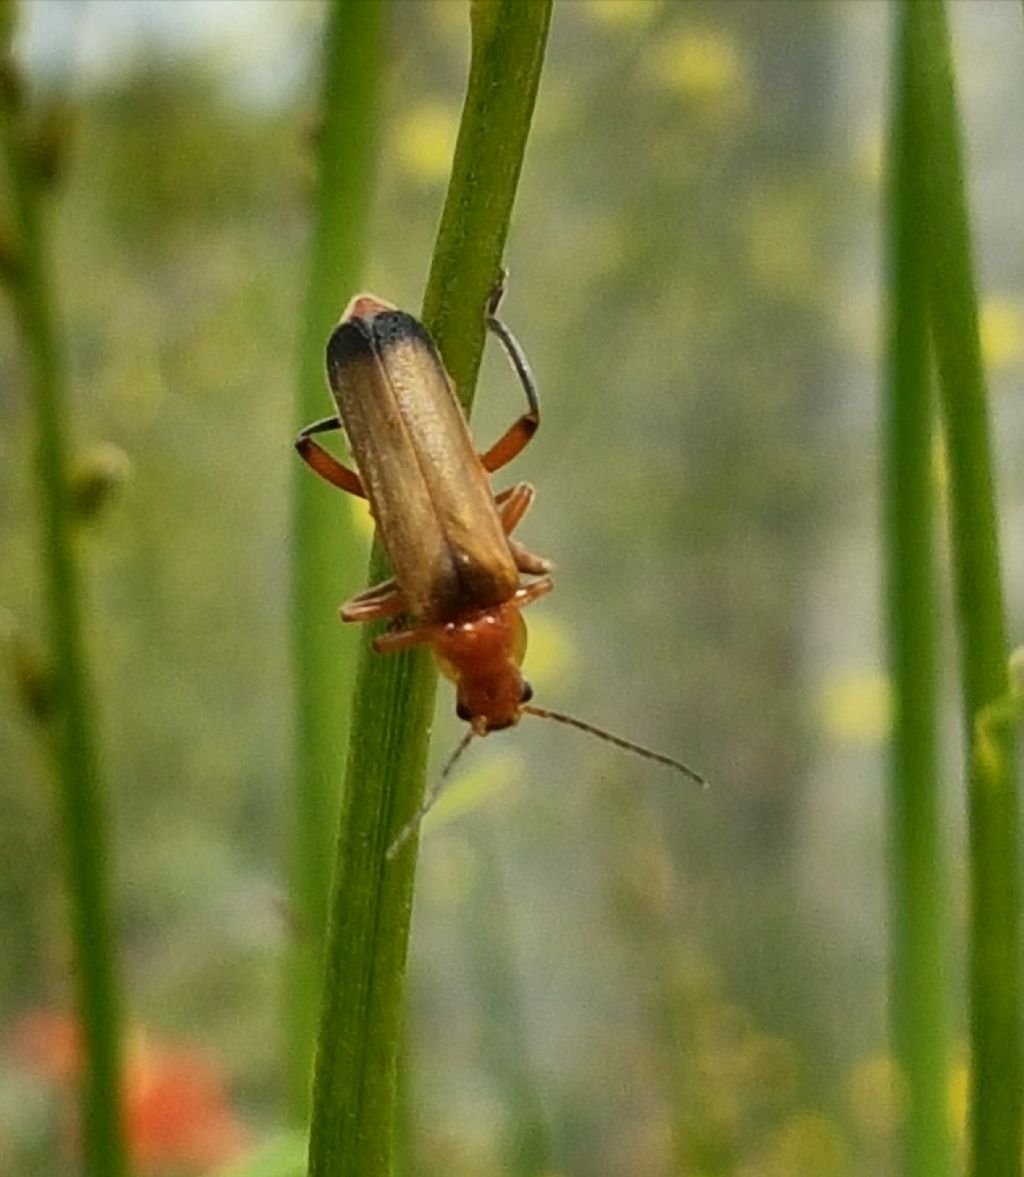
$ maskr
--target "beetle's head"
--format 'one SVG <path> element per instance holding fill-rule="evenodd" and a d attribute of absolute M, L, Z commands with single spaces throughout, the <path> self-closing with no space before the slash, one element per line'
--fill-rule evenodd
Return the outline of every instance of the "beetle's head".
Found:
<path fill-rule="evenodd" d="M 526 648 L 526 628 L 518 609 L 512 604 L 504 604 L 473 615 L 467 619 L 445 625 L 433 643 L 435 656 L 442 672 L 456 684 L 457 694 L 456 712 L 480 736 L 512 726 L 519 721 L 522 705 L 532 697 L 532 690 L 519 670 Z"/>

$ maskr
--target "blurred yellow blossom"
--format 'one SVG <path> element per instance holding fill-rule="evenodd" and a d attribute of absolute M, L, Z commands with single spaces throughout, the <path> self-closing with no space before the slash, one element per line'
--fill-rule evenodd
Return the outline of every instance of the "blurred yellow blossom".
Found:
<path fill-rule="evenodd" d="M 683 30 L 667 38 L 656 48 L 651 62 L 653 77 L 662 86 L 687 98 L 706 101 L 718 100 L 738 94 L 744 78 L 744 69 L 740 51 L 735 40 L 722 32 L 709 30 L 698 32 Z"/>
<path fill-rule="evenodd" d="M 588 0 L 583 11 L 596 23 L 612 29 L 641 26 L 647 23 L 662 4 L 663 0 Z"/>
<path fill-rule="evenodd" d="M 395 135 L 395 150 L 400 165 L 409 175 L 425 184 L 443 182 L 449 174 L 459 123 L 457 111 L 445 103 L 427 100 L 406 111 L 398 120 Z"/>
<path fill-rule="evenodd" d="M 994 371 L 1018 364 L 1024 354 L 1024 307 L 1019 300 L 1003 296 L 990 296 L 983 301 L 980 310 L 980 331 L 983 356 L 987 367 Z"/>
<path fill-rule="evenodd" d="M 770 1143 L 768 1163 L 762 1171 L 774 1177 L 839 1177 L 849 1171 L 849 1151 L 839 1127 L 827 1117 L 819 1113 L 801 1110 L 789 1116 L 776 1131 Z"/>
<path fill-rule="evenodd" d="M 529 677 L 536 687 L 538 683 L 546 688 L 572 680 L 576 676 L 578 661 L 576 648 L 568 632 L 562 624 L 548 614 L 536 612 L 527 615 L 529 631 Z"/>
<path fill-rule="evenodd" d="M 891 723 L 891 694 L 887 676 L 880 670 L 858 670 L 835 674 L 823 684 L 819 699 L 819 710 L 823 728 L 830 735 L 843 742 L 861 744 L 874 744 L 886 739 Z"/>
<path fill-rule="evenodd" d="M 442 43 L 449 47 L 455 46 L 468 41 L 470 34 L 470 23 L 466 5 L 457 3 L 434 3 L 425 9 Z"/>
<path fill-rule="evenodd" d="M 749 205 L 744 216 L 744 228 L 751 267 L 766 287 L 790 297 L 817 299 L 821 291 L 821 277 L 820 254 L 809 228 L 819 221 L 816 205 L 819 197 L 810 185 L 797 184 L 788 186 L 778 185 L 761 191 Z"/>
<path fill-rule="evenodd" d="M 846 1101 L 854 1120 L 871 1137 L 886 1139 L 895 1133 L 902 1119 L 903 1089 L 900 1071 L 889 1054 L 879 1053 L 860 1059 L 852 1068 L 846 1080 Z"/>

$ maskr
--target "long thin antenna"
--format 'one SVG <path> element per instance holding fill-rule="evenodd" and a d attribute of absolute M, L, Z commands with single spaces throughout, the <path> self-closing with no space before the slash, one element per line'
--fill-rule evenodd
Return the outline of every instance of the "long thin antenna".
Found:
<path fill-rule="evenodd" d="M 655 761 L 678 771 L 704 788 L 708 788 L 708 782 L 700 774 L 681 762 L 627 740 L 572 716 L 531 705 L 521 706 L 522 711 L 537 717 L 550 719 L 571 726 L 600 738 L 636 755 Z"/>
<path fill-rule="evenodd" d="M 435 781 L 425 795 L 421 806 L 409 821 L 404 825 L 386 853 L 387 860 L 391 861 L 415 832 L 438 798 L 449 775 L 471 742 L 475 734 L 472 728 L 469 728 L 452 753 Z"/>

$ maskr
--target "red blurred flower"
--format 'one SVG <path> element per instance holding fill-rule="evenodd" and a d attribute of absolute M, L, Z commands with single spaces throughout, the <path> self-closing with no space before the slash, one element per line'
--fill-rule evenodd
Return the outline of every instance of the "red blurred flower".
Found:
<path fill-rule="evenodd" d="M 246 1144 L 246 1132 L 231 1106 L 221 1068 L 207 1054 L 193 1048 L 165 1044 L 137 1034 L 127 1053 L 124 1071 L 126 1128 L 132 1161 L 138 1173 L 156 1176 L 171 1169 L 176 1173 L 205 1171 L 237 1156 Z M 51 1083 L 61 1096 L 69 1101 L 81 1064 L 81 1038 L 74 1019 L 58 1012 L 41 1010 L 24 1015 L 13 1030 L 10 1047 L 17 1062 Z"/>
<path fill-rule="evenodd" d="M 164 1168 L 206 1170 L 230 1160 L 240 1152 L 246 1143 L 245 1133 L 228 1100 L 221 1070 L 209 1057 L 194 1049 L 144 1044 L 132 1052 L 126 1067 L 127 1094 L 126 1107 L 130 1148 L 136 1166 L 143 1172 L 154 1173 Z"/>
<path fill-rule="evenodd" d="M 11 1035 L 11 1051 L 16 1062 L 56 1085 L 71 1084 L 77 1076 L 81 1051 L 80 1035 L 77 1024 L 71 1016 L 56 1011 L 34 1010 L 26 1013 L 16 1023 Z"/>

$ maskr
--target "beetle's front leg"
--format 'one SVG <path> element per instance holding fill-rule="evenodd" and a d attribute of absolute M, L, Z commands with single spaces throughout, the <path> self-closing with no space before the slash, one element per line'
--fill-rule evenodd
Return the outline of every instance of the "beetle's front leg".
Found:
<path fill-rule="evenodd" d="M 313 434 L 341 429 L 342 424 L 338 417 L 334 416 L 317 421 L 306 427 L 299 434 L 295 443 L 296 450 L 303 459 L 314 471 L 331 484 L 351 494 L 365 499 L 366 495 L 359 475 L 345 466 L 317 442 L 312 438 Z"/>
<path fill-rule="evenodd" d="M 528 410 L 480 458 L 482 464 L 489 473 L 493 473 L 510 461 L 521 452 L 534 436 L 539 426 L 539 401 L 532 371 L 521 346 L 513 334 L 497 316 L 497 309 L 505 290 L 506 272 L 502 270 L 489 296 L 485 313 L 486 328 L 498 339 L 506 353 L 524 389 L 528 403 Z"/>

